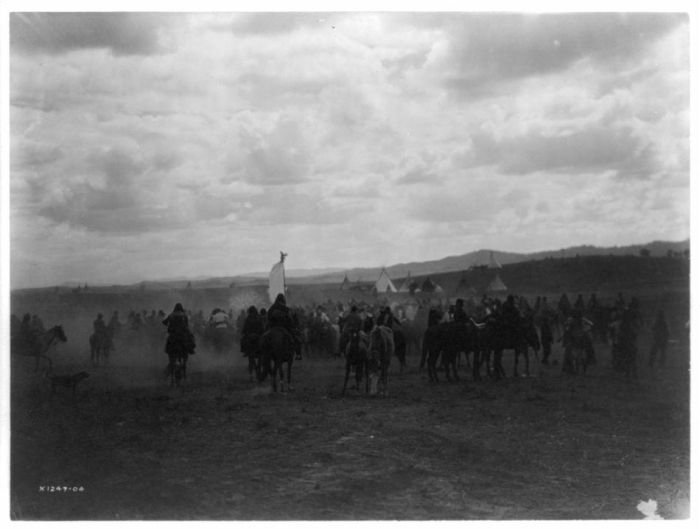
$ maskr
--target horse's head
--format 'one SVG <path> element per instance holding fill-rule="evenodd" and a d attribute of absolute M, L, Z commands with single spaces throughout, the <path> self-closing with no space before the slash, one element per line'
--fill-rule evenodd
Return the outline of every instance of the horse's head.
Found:
<path fill-rule="evenodd" d="M 53 336 L 62 342 L 67 342 L 67 338 L 62 327 L 62 325 L 57 325 L 52 328 L 50 332 L 54 335 Z"/>

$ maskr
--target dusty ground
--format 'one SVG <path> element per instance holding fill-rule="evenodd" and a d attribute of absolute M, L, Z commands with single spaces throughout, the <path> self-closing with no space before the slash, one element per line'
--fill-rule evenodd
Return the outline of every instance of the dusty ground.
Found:
<path fill-rule="evenodd" d="M 58 363 L 57 372 L 88 370 L 92 376 L 80 385 L 75 399 L 64 389 L 52 396 L 41 376 L 33 374 L 31 361 L 12 359 L 12 478 L 11 505 L 13 519 L 36 520 L 192 519 L 211 520 L 512 519 L 642 519 L 636 507 L 640 500 L 655 499 L 664 518 L 685 518 L 688 514 L 690 435 L 688 357 L 679 347 L 667 368 L 652 372 L 640 366 L 639 380 L 633 383 L 611 373 L 607 346 L 598 346 L 599 364 L 585 377 L 561 376 L 560 367 L 534 368 L 534 377 L 472 383 L 466 372 L 459 383 L 430 384 L 412 356 L 409 371 L 400 376 L 395 358 L 392 365 L 389 397 L 379 398 L 353 392 L 341 397 L 344 368 L 340 359 L 308 358 L 294 364 L 292 393 L 270 395 L 269 386 L 250 382 L 238 352 L 214 362 L 203 352 L 192 357 L 186 389 L 169 388 L 158 362 L 135 368 L 120 364 L 118 354 L 110 368 L 91 368 L 87 362 Z M 85 490 L 52 491 L 58 486 Z"/>

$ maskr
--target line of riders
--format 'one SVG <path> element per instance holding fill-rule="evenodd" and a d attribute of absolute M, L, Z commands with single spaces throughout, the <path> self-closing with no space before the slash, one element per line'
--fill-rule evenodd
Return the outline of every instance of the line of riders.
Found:
<path fill-rule="evenodd" d="M 431 379 L 437 380 L 436 363 L 439 357 L 448 377 L 451 369 L 456 377 L 456 365 L 462 352 L 471 357 L 474 376 L 479 378 L 481 365 L 486 365 L 488 374 L 495 377 L 504 376 L 501 360 L 503 350 L 512 349 L 516 351 L 515 375 L 519 353 L 524 354 L 528 370 L 527 348 L 542 349 L 542 363 L 548 364 L 556 334 L 564 350 L 563 371 L 573 373 L 596 363 L 594 340 L 612 341 L 613 368 L 629 376 L 636 376 L 637 337 L 642 325 L 639 303 L 634 297 L 628 304 L 620 293 L 613 306 L 607 307 L 598 303 L 594 293 L 586 305 L 581 295 L 572 305 L 564 293 L 556 310 L 549 307 L 546 297 L 538 297 L 533 308 L 524 297 L 509 295 L 505 302 L 484 296 L 480 303 L 461 299 L 444 311 L 437 307 L 430 308 L 422 342 L 421 369 L 427 365 Z M 184 347 L 191 354 L 195 348 L 195 335 L 206 336 L 206 331 L 224 330 L 228 333 L 225 345 L 239 335 L 241 352 L 248 357 L 250 376 L 264 377 L 264 371 L 260 356 L 259 340 L 266 331 L 275 328 L 283 330 L 284 339 L 298 360 L 307 344 L 309 319 L 325 326 L 331 326 L 331 320 L 320 308 L 309 317 L 287 307 L 284 295 L 280 295 L 268 310 L 251 307 L 238 318 L 237 325 L 232 325 L 232 314 L 215 308 L 202 329 L 202 310 L 189 318 L 180 304 L 168 317 L 163 311 L 130 312 L 126 324 L 121 324 L 117 310 L 106 324 L 101 313 L 97 315 L 90 340 L 92 361 L 96 363 L 107 358 L 114 345 L 114 339 L 125 328 L 133 332 L 153 328 L 161 348 L 163 337 L 162 321 L 167 329 L 166 352 Z M 366 343 L 374 326 L 389 329 L 392 339 L 391 348 L 404 367 L 406 346 L 404 332 L 410 322 L 403 317 L 397 319 L 388 305 L 379 310 L 354 305 L 349 312 L 338 317 L 339 339 L 338 353 L 347 356 L 347 348 L 354 333 Z M 21 321 L 13 314 L 11 327 L 13 348 L 32 350 L 45 330 L 40 318 L 26 313 Z M 664 365 L 669 333 L 663 311 L 658 312 L 652 330 L 652 345 L 649 355 L 649 366 L 653 365 L 657 357 L 660 365 Z M 179 312 L 184 314 L 188 333 L 177 330 L 182 324 L 171 329 L 170 321 L 179 321 Z"/>

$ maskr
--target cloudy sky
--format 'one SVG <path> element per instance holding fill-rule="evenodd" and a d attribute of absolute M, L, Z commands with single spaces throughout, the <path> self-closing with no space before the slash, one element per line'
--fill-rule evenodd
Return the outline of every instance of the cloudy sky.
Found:
<path fill-rule="evenodd" d="M 114 284 L 149 279 L 227 275 L 268 270 L 285 249 L 289 268 L 373 266 L 439 258 L 483 248 L 525 252 L 582 244 L 617 245 L 689 238 L 689 69 L 689 20 L 685 14 L 501 13 L 357 12 L 335 13 L 10 13 L 9 118 L 11 287 L 54 285 L 69 281 Z"/>

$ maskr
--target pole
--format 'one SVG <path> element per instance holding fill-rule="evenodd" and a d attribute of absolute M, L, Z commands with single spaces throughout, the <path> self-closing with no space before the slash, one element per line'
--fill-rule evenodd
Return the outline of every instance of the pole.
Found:
<path fill-rule="evenodd" d="M 283 291 L 286 299 L 287 295 L 286 280 L 286 275 L 284 267 L 285 266 L 282 266 L 283 282 Z M 283 252 L 284 251 L 280 251 L 280 257 L 281 257 L 280 261 L 283 265 L 286 258 L 288 254 Z M 287 302 L 288 304 L 288 299 Z"/>

